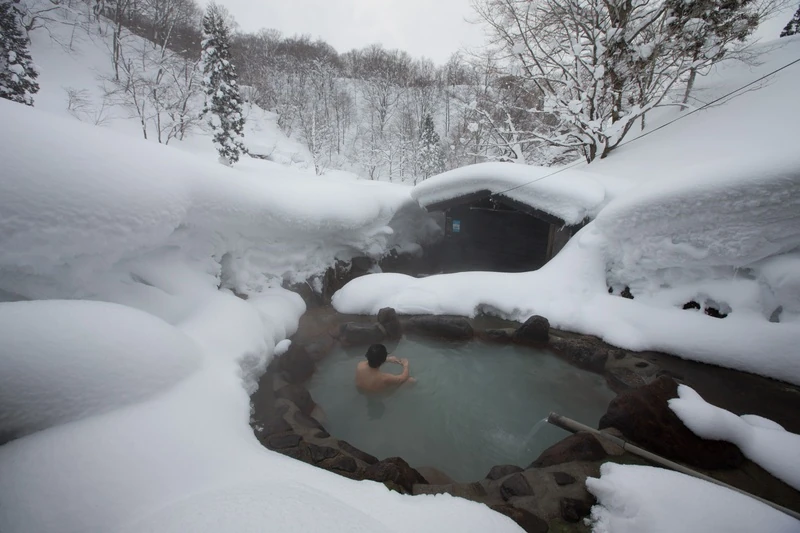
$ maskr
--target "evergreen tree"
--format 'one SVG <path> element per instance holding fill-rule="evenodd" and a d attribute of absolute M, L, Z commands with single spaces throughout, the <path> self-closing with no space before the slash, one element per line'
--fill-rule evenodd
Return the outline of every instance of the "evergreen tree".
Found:
<path fill-rule="evenodd" d="M 231 61 L 230 46 L 230 31 L 225 20 L 225 13 L 222 8 L 212 3 L 208 8 L 203 19 L 202 61 L 203 65 L 203 87 L 206 97 L 203 111 L 213 132 L 214 143 L 220 155 L 220 162 L 229 166 L 238 161 L 241 154 L 246 153 L 246 149 L 242 141 L 244 122 L 241 99 L 235 69 Z"/>
<path fill-rule="evenodd" d="M 799 6 L 791 20 L 789 21 L 780 34 L 780 37 L 785 37 L 800 34 L 800 8 Z"/>
<path fill-rule="evenodd" d="M 33 106 L 33 95 L 40 89 L 36 80 L 38 75 L 28 51 L 28 43 L 21 26 L 19 19 L 19 14 L 10 1 L 6 0 L 0 0 L 0 97 L 16 102 Z"/>
<path fill-rule="evenodd" d="M 427 114 L 424 119 L 420 134 L 420 168 L 424 179 L 444 171 L 444 164 L 439 135 L 435 131 L 433 120 L 431 115 Z"/>

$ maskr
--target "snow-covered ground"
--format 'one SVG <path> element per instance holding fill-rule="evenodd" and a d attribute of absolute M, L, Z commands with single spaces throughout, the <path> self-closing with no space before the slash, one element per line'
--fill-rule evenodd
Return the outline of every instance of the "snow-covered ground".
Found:
<path fill-rule="evenodd" d="M 232 169 L 185 152 L 0 100 L 0 122 L 16 126 L 0 130 L 3 172 L 0 188 L 0 292 L 5 300 L 49 299 L 0 303 L 5 349 L 0 360 L 0 436 L 22 436 L 0 447 L 0 531 L 217 531 L 221 529 L 311 531 L 324 522 L 335 530 L 517 530 L 514 522 L 477 504 L 449 497 L 404 498 L 375 483 L 357 483 L 268 451 L 257 442 L 249 425 L 249 395 L 278 343 L 292 333 L 305 306 L 299 296 L 279 288 L 283 278 L 302 278 L 351 253 L 379 255 L 408 236 L 416 240 L 423 228 L 396 232 L 390 224 L 406 210 L 420 210 L 405 189 L 385 184 L 325 180 L 257 160 Z M 229 288 L 250 296 L 246 301 L 234 296 Z"/>
<path fill-rule="evenodd" d="M 476 504 L 449 497 L 405 498 L 372 482 L 357 483 L 271 452 L 258 443 L 249 425 L 249 394 L 280 342 L 293 332 L 305 307 L 299 296 L 279 288 L 284 281 L 301 281 L 327 268 L 335 259 L 361 255 L 381 256 L 394 246 L 410 249 L 437 229 L 403 187 L 353 180 L 318 178 L 306 170 L 293 145 L 275 127 L 274 116 L 252 107 L 247 139 L 258 152 L 299 169 L 294 171 L 270 161 L 247 159 L 232 169 L 219 165 L 209 137 L 201 132 L 168 146 L 143 140 L 138 126 L 117 108 L 104 126 L 82 124 L 67 112 L 65 86 L 83 89 L 97 103 L 97 76 L 110 68 L 99 37 L 76 34 L 72 50 L 62 48 L 41 31 L 33 35 L 42 88 L 34 109 L 0 100 L 0 123 L 15 126 L 0 128 L 0 314 L 5 348 L 0 359 L 0 443 L 18 437 L 0 447 L 0 531 L 128 531 L 311 530 L 362 531 L 519 530 L 511 520 Z M 71 28 L 57 25 L 52 28 L 64 42 Z"/>

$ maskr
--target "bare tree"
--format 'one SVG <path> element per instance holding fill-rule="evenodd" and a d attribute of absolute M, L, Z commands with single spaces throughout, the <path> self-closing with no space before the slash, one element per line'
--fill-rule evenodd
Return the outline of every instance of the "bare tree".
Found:
<path fill-rule="evenodd" d="M 711 64 L 720 58 L 720 54 L 687 54 L 684 46 L 677 45 L 667 26 L 674 19 L 668 3 L 653 1 L 633 2 L 626 0 L 474 0 L 474 7 L 492 34 L 491 46 L 525 82 L 521 85 L 542 103 L 532 113 L 554 117 L 556 122 L 539 121 L 536 128 L 512 127 L 507 119 L 503 125 L 493 125 L 502 137 L 512 136 L 520 143 L 540 141 L 559 148 L 580 150 L 587 161 L 605 157 L 619 144 L 638 120 L 655 107 L 672 98 L 674 88 L 684 82 L 700 64 Z"/>

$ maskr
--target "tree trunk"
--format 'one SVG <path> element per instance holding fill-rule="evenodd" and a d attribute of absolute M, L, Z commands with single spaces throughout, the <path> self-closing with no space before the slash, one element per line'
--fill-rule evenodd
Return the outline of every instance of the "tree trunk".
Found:
<path fill-rule="evenodd" d="M 687 82 L 686 88 L 682 102 L 683 104 L 687 103 L 695 81 L 697 72 L 696 68 L 691 68 L 689 78 Z"/>

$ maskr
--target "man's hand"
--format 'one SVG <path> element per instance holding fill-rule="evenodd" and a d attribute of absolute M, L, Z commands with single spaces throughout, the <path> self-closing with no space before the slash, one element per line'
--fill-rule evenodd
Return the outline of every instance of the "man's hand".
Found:
<path fill-rule="evenodd" d="M 398 357 L 392 355 L 392 356 L 387 357 L 386 362 L 397 364 L 402 364 L 401 360 L 397 358 Z"/>

